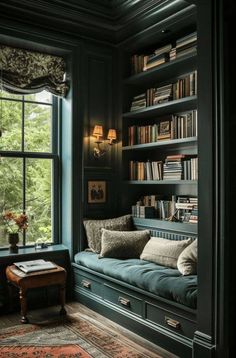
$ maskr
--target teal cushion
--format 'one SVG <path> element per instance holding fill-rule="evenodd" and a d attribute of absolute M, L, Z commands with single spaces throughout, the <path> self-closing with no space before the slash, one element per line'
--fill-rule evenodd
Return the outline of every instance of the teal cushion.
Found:
<path fill-rule="evenodd" d="M 197 276 L 195 275 L 184 276 L 176 269 L 169 268 L 152 263 L 144 260 L 136 259 L 123 259 L 105 258 L 99 259 L 97 254 L 90 252 L 81 252 L 75 255 L 75 262 L 80 265 L 82 265 L 95 271 L 114 278 L 145 290 L 162 297 L 179 303 L 192 308 L 196 308 L 197 304 Z"/>

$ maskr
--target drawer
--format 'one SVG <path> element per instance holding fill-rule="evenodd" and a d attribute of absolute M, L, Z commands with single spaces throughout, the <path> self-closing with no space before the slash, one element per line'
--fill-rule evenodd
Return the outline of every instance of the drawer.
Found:
<path fill-rule="evenodd" d="M 152 304 L 146 302 L 146 319 L 151 322 L 162 326 L 169 329 L 174 332 L 185 336 L 192 339 L 195 331 L 196 329 L 196 323 L 192 320 L 173 313 L 172 312 Z"/>
<path fill-rule="evenodd" d="M 141 317 L 142 317 L 143 307 L 143 301 L 136 297 L 132 295 L 128 294 L 124 291 L 115 288 L 107 285 L 104 285 L 104 298 L 105 300 L 114 304 L 122 308 L 127 311 L 131 312 Z"/>
<path fill-rule="evenodd" d="M 89 292 L 98 296 L 102 297 L 102 287 L 101 283 L 100 283 L 86 275 L 75 272 L 74 276 L 75 280 L 75 285 Z"/>

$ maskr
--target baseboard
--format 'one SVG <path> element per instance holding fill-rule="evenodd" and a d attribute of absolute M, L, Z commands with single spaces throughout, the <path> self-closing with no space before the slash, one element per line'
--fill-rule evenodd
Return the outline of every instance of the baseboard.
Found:
<path fill-rule="evenodd" d="M 193 357 L 196 358 L 203 358 L 201 357 L 207 358 L 211 358 L 215 357 L 215 345 L 212 344 L 212 340 L 211 336 L 205 334 L 199 331 L 196 331 L 194 335 L 193 344 Z"/>

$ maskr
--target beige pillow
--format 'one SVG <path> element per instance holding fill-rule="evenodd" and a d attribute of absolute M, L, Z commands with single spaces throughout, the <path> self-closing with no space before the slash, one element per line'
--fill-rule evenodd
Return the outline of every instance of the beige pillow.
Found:
<path fill-rule="evenodd" d="M 124 216 L 123 216 L 111 219 L 99 220 L 84 220 L 84 225 L 87 237 L 88 245 L 89 247 L 93 252 L 100 253 L 101 249 L 101 239 L 102 233 L 101 229 L 104 228 L 111 230 L 123 231 L 127 231 L 132 230 L 133 226 L 132 216 L 130 215 L 126 215 Z"/>
<path fill-rule="evenodd" d="M 195 239 L 190 245 L 183 250 L 179 257 L 177 261 L 177 267 L 180 272 L 184 275 L 189 275 L 198 273 L 197 272 L 197 256 L 198 252 L 197 239 Z"/>
<path fill-rule="evenodd" d="M 151 238 L 146 245 L 140 257 L 141 259 L 149 261 L 165 266 L 173 268 L 177 268 L 177 260 L 182 251 L 191 243 L 191 239 L 184 240 L 178 241 L 155 237 L 151 237 Z"/>
<path fill-rule="evenodd" d="M 102 229 L 101 250 L 100 257 L 125 258 L 139 258 L 142 252 L 144 247 L 150 238 L 150 234 L 149 230 L 124 231 L 113 231 Z"/>

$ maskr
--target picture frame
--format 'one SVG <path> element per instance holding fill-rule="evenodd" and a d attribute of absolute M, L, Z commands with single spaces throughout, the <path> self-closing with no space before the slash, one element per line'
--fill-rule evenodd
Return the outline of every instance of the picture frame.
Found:
<path fill-rule="evenodd" d="M 90 204 L 94 203 L 93 204 L 105 203 L 106 201 L 106 181 L 100 180 L 92 180 L 88 181 L 88 203 Z"/>

